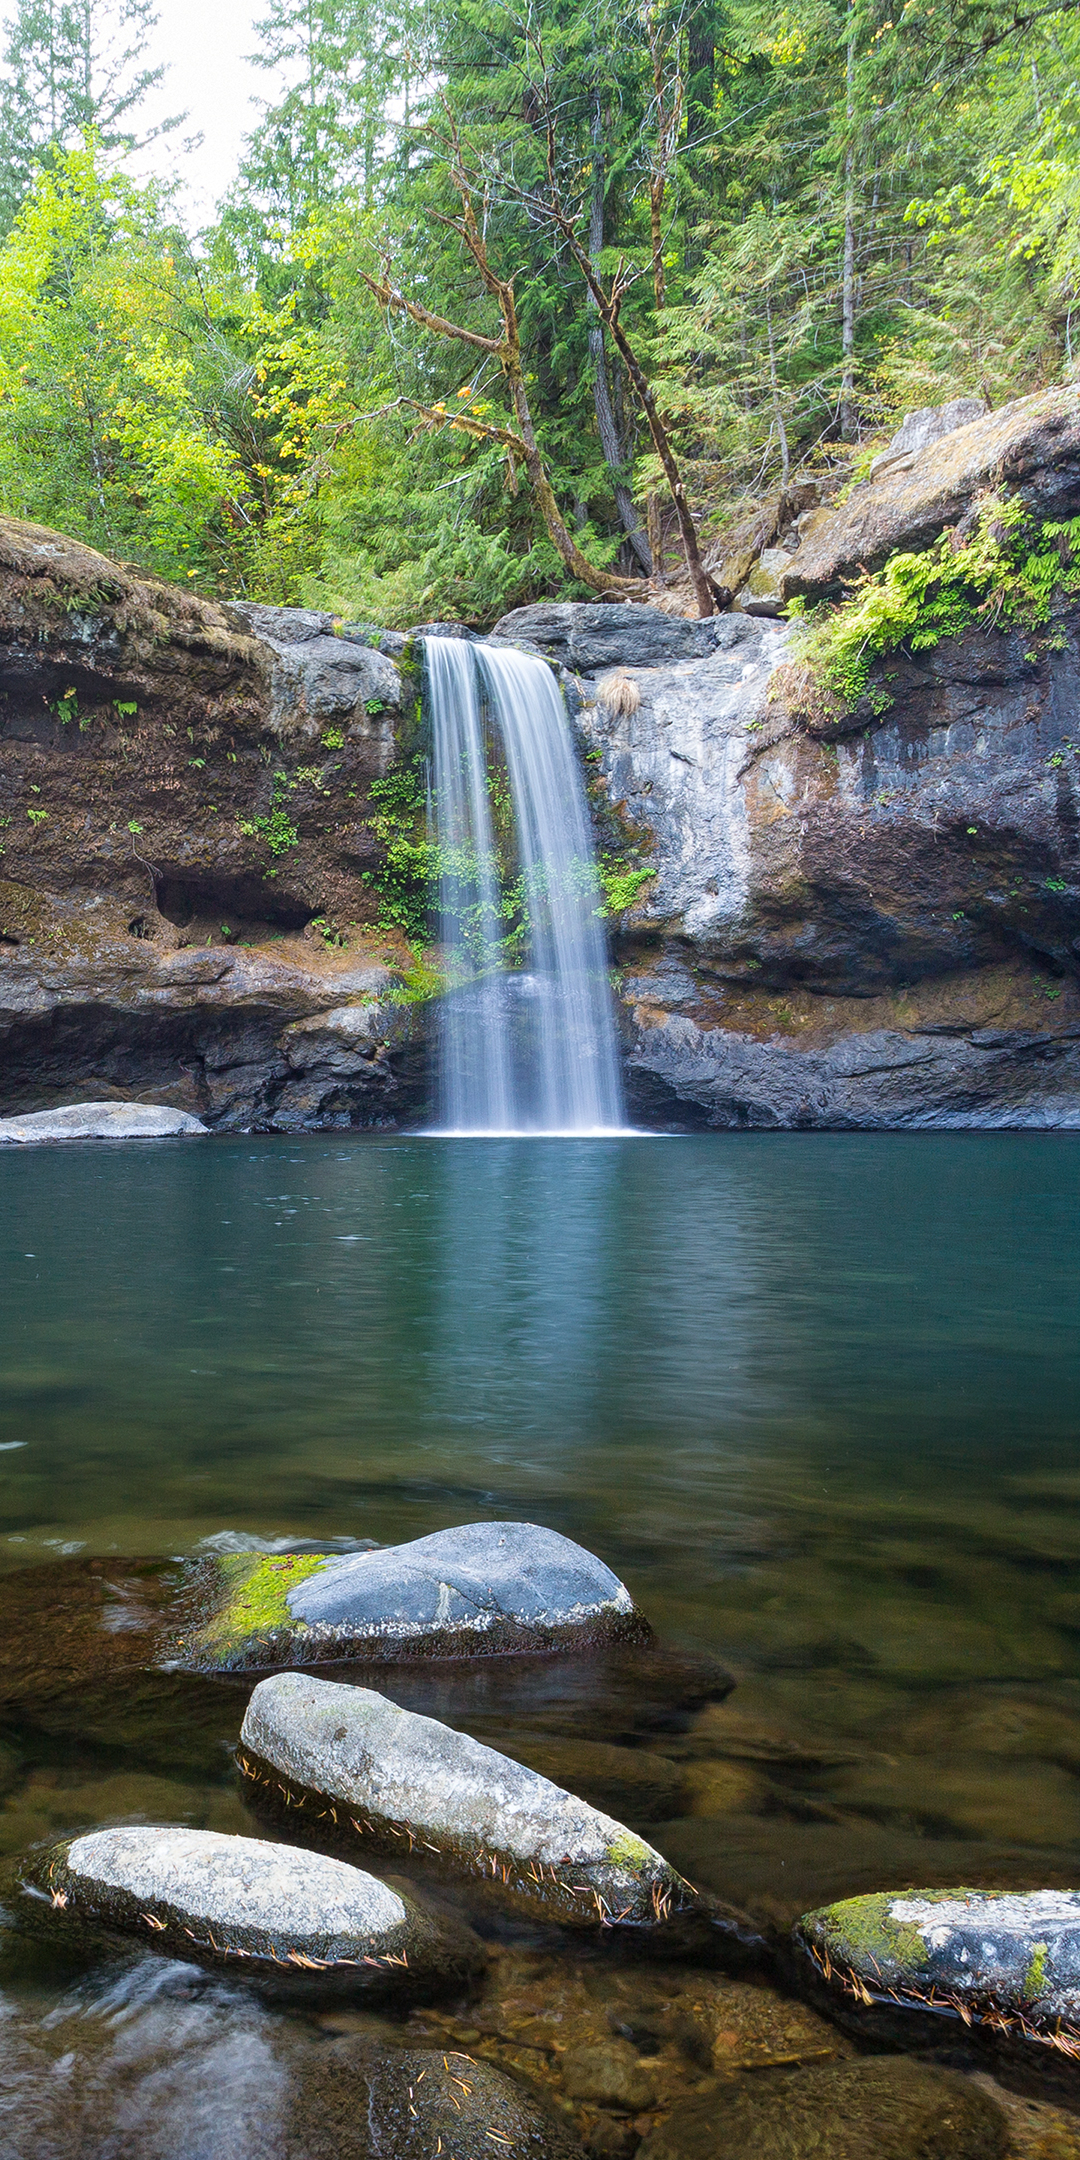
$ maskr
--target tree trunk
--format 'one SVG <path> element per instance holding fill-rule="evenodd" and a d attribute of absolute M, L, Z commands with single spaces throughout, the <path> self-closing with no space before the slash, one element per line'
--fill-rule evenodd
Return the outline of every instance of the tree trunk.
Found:
<path fill-rule="evenodd" d="M 587 335 L 593 382 L 593 399 L 602 450 L 612 478 L 615 501 L 621 523 L 638 562 L 646 576 L 652 575 L 653 562 L 649 544 L 624 476 L 626 453 L 612 407 L 603 325 L 592 291 L 587 293 L 588 321 Z M 598 101 L 594 111 L 593 136 L 592 192 L 590 204 L 589 253 L 597 272 L 604 241 L 604 164 L 601 140 L 602 118 Z"/>
<path fill-rule="evenodd" d="M 846 442 L 854 439 L 856 431 L 854 402 L 855 282 L 855 210 L 854 80 L 855 34 L 854 0 L 849 0 L 846 66 L 846 113 L 848 140 L 845 162 L 845 193 L 842 292 L 842 375 L 840 409 L 841 437 Z"/>

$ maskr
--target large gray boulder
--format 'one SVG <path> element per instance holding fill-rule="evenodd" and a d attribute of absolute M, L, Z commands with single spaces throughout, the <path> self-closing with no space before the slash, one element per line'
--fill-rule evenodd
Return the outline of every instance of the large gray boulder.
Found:
<path fill-rule="evenodd" d="M 696 1903 L 694 1892 L 655 1850 L 622 1825 L 530 1769 L 434 1719 L 403 1710 L 377 1693 L 290 1673 L 264 1680 L 255 1688 L 242 1725 L 239 1765 L 255 1797 L 272 1809 L 306 1803 L 313 1794 L 334 1812 L 340 1829 L 370 1849 L 430 1853 L 452 1872 L 484 1876 L 526 1907 L 580 1926 L 608 1924 L 651 1926 Z"/>
<path fill-rule="evenodd" d="M 397 1546 L 341 1555 L 225 1554 L 199 1565 L 196 1593 L 207 1615 L 178 1644 L 180 1662 L 211 1670 L 250 1670 L 275 1665 L 306 1665 L 349 1657 L 377 1661 L 576 1648 L 619 1639 L 640 1639 L 650 1633 L 624 1585 L 599 1559 L 560 1534 L 528 1523 L 494 1522 L 464 1525 Z"/>
<path fill-rule="evenodd" d="M 343 634 L 333 617 L 312 611 L 233 601 L 231 611 L 272 653 L 272 709 L 315 736 L 331 722 L 363 734 L 379 734 L 385 726 L 378 715 L 396 711 L 401 701 L 401 679 L 393 660 L 375 647 Z"/>
<path fill-rule="evenodd" d="M 700 658 L 713 649 L 719 618 L 700 620 L 668 615 L 662 610 L 638 603 L 612 604 L 565 602 L 535 604 L 514 610 L 499 620 L 490 636 L 496 640 L 525 643 L 573 671 L 586 674 L 617 665 L 652 667 L 683 659 Z"/>
<path fill-rule="evenodd" d="M 893 552 L 924 549 L 960 520 L 978 494 L 997 488 L 1021 496 L 1035 517 L 1068 519 L 1080 510 L 1080 390 L 1074 385 L 1025 397 L 967 422 L 917 450 L 891 458 L 872 480 L 854 487 L 844 505 L 814 513 L 800 524 L 800 543 L 780 581 L 783 597 L 822 597 L 883 564 Z"/>
<path fill-rule="evenodd" d="M 109 1101 L 60 1107 L 0 1120 L 0 1145 L 81 1140 L 144 1140 L 206 1133 L 207 1128 L 200 1120 L 184 1111 L 160 1105 Z"/>
<path fill-rule="evenodd" d="M 843 1901 L 807 1914 L 797 1925 L 794 1938 L 828 1984 L 866 2006 L 876 2002 L 915 2009 L 954 2009 L 966 2020 L 984 2021 L 997 2033 L 1037 2040 L 1074 2058 L 1080 2057 L 1080 1892 L 1046 1890 L 1023 1893 L 955 1889 L 876 1893 Z"/>
<path fill-rule="evenodd" d="M 95 1831 L 47 1850 L 26 1873 L 22 1889 L 64 1933 L 80 1939 L 101 1930 L 132 1936 L 158 1951 L 226 1969 L 280 1993 L 415 1995 L 456 1979 L 482 1959 L 471 1936 L 452 1936 L 391 1886 L 341 1860 L 261 1840 L 185 1828 L 140 1826 Z"/>

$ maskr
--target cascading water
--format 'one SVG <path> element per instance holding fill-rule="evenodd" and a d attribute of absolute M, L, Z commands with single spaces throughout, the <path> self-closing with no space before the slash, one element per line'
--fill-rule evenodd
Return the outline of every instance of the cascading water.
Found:
<path fill-rule="evenodd" d="M 545 663 L 522 652 L 450 638 L 431 638 L 424 646 L 433 739 L 433 824 L 439 855 L 441 937 L 453 986 L 443 1002 L 440 1087 L 441 1129 L 458 1133 L 501 1132 L 585 1133 L 623 1129 L 622 1098 L 597 874 L 583 792 L 561 696 Z M 515 877 L 508 888 L 492 813 L 490 759 L 512 810 Z M 520 951 L 507 951 L 514 918 Z"/>

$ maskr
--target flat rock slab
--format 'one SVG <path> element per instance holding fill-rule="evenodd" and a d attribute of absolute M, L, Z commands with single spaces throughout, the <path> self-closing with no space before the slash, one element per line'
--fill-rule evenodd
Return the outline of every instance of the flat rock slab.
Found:
<path fill-rule="evenodd" d="M 990 2096 L 962 2076 L 895 2056 L 791 2071 L 773 2071 L 766 2077 L 729 2082 L 708 2098 L 678 2108 L 638 2147 L 638 2160 L 765 2160 L 1001 2160 L 1010 2144 L 1006 2117 Z"/>
<path fill-rule="evenodd" d="M 74 1105 L 0 1119 L 0 1144 L 100 1139 L 115 1140 L 150 1139 L 203 1134 L 208 1130 L 199 1119 L 183 1111 L 166 1106 L 109 1101 Z"/>
<path fill-rule="evenodd" d="M 412 1997 L 461 1978 L 483 1960 L 478 1945 L 464 1932 L 453 1936 L 390 1885 L 340 1860 L 274 1843 L 188 1828 L 139 1826 L 96 1831 L 53 1847 L 38 1857 L 21 1882 L 25 1902 L 74 1938 L 103 1930 L 134 1936 L 143 1946 L 221 1968 L 269 1986 L 274 1993 L 313 1995 L 371 1992 Z"/>
<path fill-rule="evenodd" d="M 937 2011 L 952 2009 L 967 2021 L 981 2021 L 1001 2033 L 1036 2040 L 1080 2059 L 1080 1893 L 1060 1890 L 989 1893 L 960 1888 L 872 1894 L 843 1901 L 810 1913 L 797 1923 L 796 1938 L 826 1980 L 867 2006 L 882 2003 Z"/>
<path fill-rule="evenodd" d="M 653 1926 L 697 1905 L 695 1893 L 658 1852 L 619 1823 L 537 1773 L 434 1719 L 403 1710 L 377 1693 L 294 1674 L 280 1674 L 256 1686 L 243 1723 L 238 1762 L 257 1799 L 274 1810 L 311 1807 L 313 1820 L 329 1811 L 337 1831 L 374 1849 L 428 1853 L 452 1871 L 485 1877 L 526 1907 L 580 1926 L 612 1925 Z"/>
<path fill-rule="evenodd" d="M 244 1671 L 358 1658 L 371 1662 L 588 1647 L 619 1639 L 646 1639 L 650 1632 L 624 1585 L 603 1563 L 571 1540 L 535 1525 L 506 1522 L 464 1525 L 402 1545 L 346 1555 L 220 1555 L 200 1564 L 194 1587 L 201 1614 L 176 1643 L 178 1663 L 201 1670 Z"/>

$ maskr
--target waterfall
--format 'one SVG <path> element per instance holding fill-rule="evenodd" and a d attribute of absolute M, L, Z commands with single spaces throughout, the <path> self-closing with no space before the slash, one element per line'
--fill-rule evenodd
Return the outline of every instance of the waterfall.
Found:
<path fill-rule="evenodd" d="M 427 639 L 425 654 L 433 743 L 433 827 L 438 850 L 440 932 L 452 985 L 442 1002 L 440 1057 L 440 1121 L 445 1132 L 588 1133 L 622 1128 L 622 1098 L 597 873 L 583 792 L 562 698 L 546 664 L 515 650 L 449 638 Z"/>

